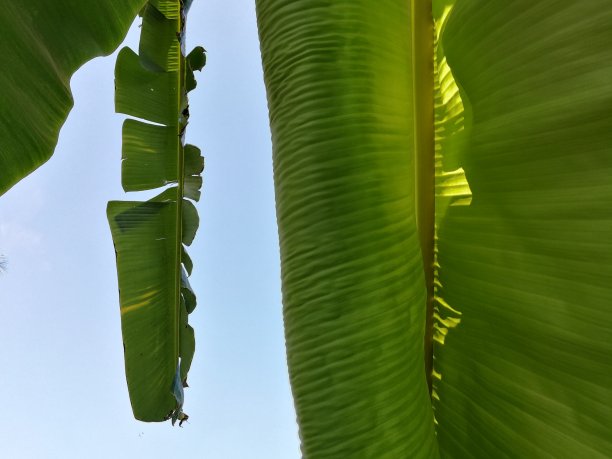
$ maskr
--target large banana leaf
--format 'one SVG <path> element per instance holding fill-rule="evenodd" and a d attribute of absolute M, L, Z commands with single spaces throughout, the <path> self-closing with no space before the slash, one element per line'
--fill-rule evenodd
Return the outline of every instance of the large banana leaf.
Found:
<path fill-rule="evenodd" d="M 337 0 L 332 2 L 271 0 L 258 0 L 256 5 L 270 115 L 282 269 L 284 316 L 289 370 L 305 458 L 397 458 L 437 456 L 432 411 L 426 383 L 423 353 L 426 290 L 415 213 L 415 194 L 413 88 L 411 14 L 410 1 Z"/>
<path fill-rule="evenodd" d="M 435 368 L 442 379 L 436 382 L 436 415 L 440 445 L 444 457 L 612 458 L 612 5 L 608 0 L 514 1 L 469 0 L 456 2 L 441 37 L 444 52 L 467 107 L 465 139 L 452 140 L 457 149 L 447 148 L 450 169 L 463 167 L 473 194 L 470 206 L 450 206 L 440 222 L 438 252 L 440 293 L 438 302 L 448 324 L 444 345 L 435 346 Z"/>
<path fill-rule="evenodd" d="M 125 47 L 119 54 L 116 67 L 116 110 L 154 123 L 128 119 L 123 126 L 122 183 L 125 191 L 140 191 L 175 184 L 147 202 L 109 202 L 108 217 L 116 250 L 126 373 L 131 402 L 135 418 L 146 421 L 183 420 L 187 416 L 182 412 L 183 391 L 195 349 L 194 333 L 187 319 L 197 303 L 188 281 L 192 266 L 184 247 L 192 243 L 198 224 L 198 216 L 194 206 L 187 198 L 199 201 L 203 161 L 198 148 L 183 144 L 183 136 L 188 117 L 187 91 L 195 86 L 193 70 L 200 70 L 204 63 L 203 48 L 197 48 L 186 58 L 184 52 L 185 8 L 179 0 L 161 0 L 148 3 L 142 13 L 143 19 L 139 55 Z"/>
<path fill-rule="evenodd" d="M 28 0 L 24 1 L 3 1 L 0 10 L 0 109 L 0 195 L 50 158 L 57 142 L 59 131 L 73 104 L 69 83 L 72 75 L 83 63 L 97 56 L 110 54 L 118 46 L 145 0 L 102 0 L 68 1 Z"/>
<path fill-rule="evenodd" d="M 270 113 L 283 279 L 283 296 L 289 369 L 305 457 L 430 457 L 439 443 L 442 457 L 586 457 L 612 457 L 612 237 L 612 8 L 607 0 L 517 2 L 435 0 L 433 5 L 435 52 L 421 36 L 426 27 L 409 14 L 422 10 L 424 2 L 307 1 L 257 0 L 258 22 Z M 425 291 L 431 287 L 435 304 L 431 334 L 434 344 L 433 395 L 438 441 L 432 439 L 420 343 L 426 318 Z M 428 73 L 433 87 L 434 117 L 421 101 Z M 432 122 L 435 153 L 424 140 L 426 120 Z M 421 57 L 427 45 L 431 54 L 431 72 Z M 435 204 L 434 231 L 425 221 L 433 210 Z M 423 278 L 430 278 L 434 286 L 423 286 Z M 419 162 L 415 179 L 414 158 Z"/>

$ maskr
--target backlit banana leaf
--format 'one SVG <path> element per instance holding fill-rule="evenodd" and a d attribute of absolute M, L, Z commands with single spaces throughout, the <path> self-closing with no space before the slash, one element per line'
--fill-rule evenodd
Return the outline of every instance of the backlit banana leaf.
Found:
<path fill-rule="evenodd" d="M 15 1 L 2 1 L 0 15 L 0 195 L 50 158 L 57 142 L 59 131 L 73 105 L 69 83 L 72 75 L 82 64 L 95 57 L 109 54 L 114 51 L 124 37 L 131 23 L 145 1 L 141 0 L 105 0 L 59 1 L 37 0 Z"/>
<path fill-rule="evenodd" d="M 606 0 L 472 1 L 457 1 L 441 36 L 442 46 L 464 102 L 469 105 L 467 136 L 455 152 L 449 151 L 449 170 L 462 166 L 473 196 L 470 206 L 450 206 L 440 222 L 438 254 L 441 291 L 438 303 L 444 317 L 451 319 L 443 345 L 436 345 L 434 366 L 441 379 L 436 382 L 436 415 L 441 452 L 444 457 L 591 458 L 612 458 L 612 3 Z"/>
<path fill-rule="evenodd" d="M 204 64 L 203 48 L 196 48 L 186 59 L 183 47 L 186 11 L 179 0 L 161 0 L 147 4 L 142 12 L 143 20 L 139 54 L 125 47 L 119 54 L 116 67 L 116 110 L 147 121 L 127 119 L 123 126 L 122 182 L 125 191 L 138 191 L 172 185 L 150 201 L 110 202 L 107 211 L 116 251 L 126 372 L 131 403 L 135 417 L 143 421 L 182 420 L 187 418 L 182 411 L 183 391 L 195 349 L 194 331 L 188 323 L 188 315 L 196 307 L 196 299 L 187 279 L 193 267 L 184 246 L 192 243 L 199 222 L 198 214 L 191 200 L 199 200 L 204 163 L 199 149 L 191 145 L 183 145 L 183 136 L 188 117 L 187 89 L 193 88 L 193 70 L 200 70 Z"/>
<path fill-rule="evenodd" d="M 287 354 L 305 458 L 418 457 L 441 457 L 612 458 L 612 88 L 612 4 L 607 0 L 560 1 L 434 0 L 430 17 L 421 13 L 426 2 L 257 0 L 258 21 L 272 132 L 275 182 L 281 253 Z M 432 395 L 436 425 L 434 438 L 423 367 L 431 343 L 422 345 L 429 289 L 434 300 L 430 336 L 434 343 Z M 430 76 L 433 113 L 422 102 Z M 428 21 L 435 48 L 422 39 Z M 432 229 L 426 221 L 435 213 Z"/>

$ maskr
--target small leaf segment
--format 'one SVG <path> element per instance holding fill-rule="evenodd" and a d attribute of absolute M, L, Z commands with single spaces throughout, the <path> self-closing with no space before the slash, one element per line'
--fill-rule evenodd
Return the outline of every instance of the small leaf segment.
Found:
<path fill-rule="evenodd" d="M 145 421 L 185 421 L 187 416 L 182 410 L 185 387 L 195 348 L 194 330 L 188 323 L 188 316 L 196 307 L 196 298 L 188 279 L 192 270 L 192 263 L 184 247 L 192 243 L 199 224 L 199 218 L 193 202 L 200 200 L 204 160 L 198 147 L 184 143 L 185 130 L 189 120 L 189 107 L 187 93 L 196 87 L 194 72 L 205 66 L 205 49 L 196 46 L 188 55 L 185 51 L 185 31 L 186 15 L 191 2 L 175 0 L 150 0 L 141 11 L 142 27 L 138 54 L 126 47 L 119 54 L 116 66 L 115 95 L 116 111 L 140 119 L 127 119 L 123 126 L 122 167 L 122 186 L 126 192 L 146 190 L 167 186 L 159 195 L 147 201 L 110 201 L 107 212 L 116 251 L 126 374 L 132 408 L 136 418 Z"/>

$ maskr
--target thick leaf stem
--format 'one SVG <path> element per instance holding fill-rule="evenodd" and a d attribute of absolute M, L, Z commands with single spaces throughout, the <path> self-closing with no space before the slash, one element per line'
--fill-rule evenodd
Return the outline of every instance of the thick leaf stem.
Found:
<path fill-rule="evenodd" d="M 434 32 L 431 0 L 413 0 L 412 5 L 414 110 L 415 137 L 416 215 L 423 260 L 427 293 L 425 334 L 424 341 L 424 353 L 427 381 L 431 393 L 431 378 L 433 363 L 433 305 L 434 283 L 434 232 L 435 214 L 434 109 L 434 68 L 433 64 L 434 50 Z"/>

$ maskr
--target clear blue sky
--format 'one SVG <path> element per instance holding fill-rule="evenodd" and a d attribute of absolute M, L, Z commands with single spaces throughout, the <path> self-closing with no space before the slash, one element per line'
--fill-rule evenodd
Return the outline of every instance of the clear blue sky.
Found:
<path fill-rule="evenodd" d="M 270 139 L 253 0 L 195 0 L 188 22 L 188 47 L 202 44 L 208 51 L 208 63 L 191 98 L 191 120 L 186 140 L 202 148 L 206 158 L 203 197 L 198 207 L 202 223 L 190 252 L 195 266 L 191 282 L 198 295 L 198 308 L 189 318 L 196 331 L 197 347 L 184 407 L 191 421 L 180 429 L 169 424 L 145 424 L 132 419 L 124 375 L 114 251 L 105 215 L 107 200 L 136 198 L 123 192 L 120 185 L 120 135 L 123 116 L 113 113 L 113 56 L 91 61 L 72 78 L 75 106 L 61 134 L 56 153 L 48 163 L 0 198 L 0 250 L 8 259 L 8 271 L 0 276 L 0 380 L 0 458 L 133 458 L 292 459 L 300 457 L 295 417 L 286 368 L 282 323 L 278 245 L 274 206 Z M 137 49 L 138 25 L 131 29 L 125 44 Z"/>

